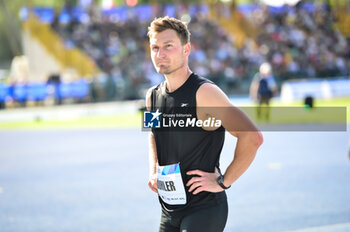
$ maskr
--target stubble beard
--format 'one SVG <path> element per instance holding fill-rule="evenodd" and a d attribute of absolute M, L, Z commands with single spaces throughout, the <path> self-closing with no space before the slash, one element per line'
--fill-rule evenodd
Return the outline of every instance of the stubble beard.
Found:
<path fill-rule="evenodd" d="M 184 66 L 184 60 L 182 60 L 181 64 L 176 67 L 172 69 L 171 68 L 170 66 L 164 67 L 159 67 L 158 72 L 159 73 L 165 75 L 169 75 L 175 72 Z"/>
<path fill-rule="evenodd" d="M 158 67 L 157 73 L 158 72 L 159 74 L 168 75 L 169 75 L 175 72 L 183 67 L 185 63 L 185 59 L 184 58 L 182 53 L 182 58 L 179 65 L 173 68 L 172 68 L 170 63 L 168 66 L 165 66 L 161 67 L 163 66 Z"/>

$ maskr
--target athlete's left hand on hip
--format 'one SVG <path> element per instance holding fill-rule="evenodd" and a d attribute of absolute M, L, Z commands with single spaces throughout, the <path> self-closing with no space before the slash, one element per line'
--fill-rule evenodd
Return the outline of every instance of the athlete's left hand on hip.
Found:
<path fill-rule="evenodd" d="M 212 192 L 221 192 L 225 190 L 221 188 L 217 182 L 217 178 L 220 176 L 219 172 L 217 168 L 215 168 L 215 172 L 214 173 L 206 172 L 199 170 L 195 170 L 189 171 L 185 174 L 190 175 L 196 175 L 199 177 L 193 177 L 187 182 L 186 186 L 190 186 L 189 191 L 190 192 L 194 191 L 193 192 L 194 196 L 195 195 L 203 191 Z"/>

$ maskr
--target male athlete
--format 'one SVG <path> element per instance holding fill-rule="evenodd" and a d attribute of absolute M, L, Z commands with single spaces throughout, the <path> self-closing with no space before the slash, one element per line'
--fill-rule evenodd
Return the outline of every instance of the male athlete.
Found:
<path fill-rule="evenodd" d="M 165 81 L 147 91 L 146 102 L 147 109 L 170 114 L 175 113 L 180 109 L 184 109 L 187 113 L 195 115 L 196 119 L 204 121 L 213 118 L 221 120 L 221 125 L 209 125 L 187 131 L 163 128 L 159 129 L 152 129 L 149 142 L 150 146 L 149 153 L 150 177 L 148 185 L 151 189 L 158 194 L 162 209 L 159 232 L 218 232 L 223 231 L 226 224 L 228 212 L 227 201 L 225 190 L 229 188 L 247 169 L 251 164 L 262 141 L 262 135 L 244 113 L 232 105 L 226 95 L 215 85 L 210 81 L 193 73 L 188 66 L 188 58 L 191 50 L 190 41 L 190 33 L 185 23 L 174 18 L 164 17 L 155 19 L 148 29 L 152 61 L 157 72 L 164 75 Z M 219 167 L 219 160 L 224 141 L 225 129 L 237 138 L 237 142 L 233 160 L 228 167 L 223 176 Z"/>

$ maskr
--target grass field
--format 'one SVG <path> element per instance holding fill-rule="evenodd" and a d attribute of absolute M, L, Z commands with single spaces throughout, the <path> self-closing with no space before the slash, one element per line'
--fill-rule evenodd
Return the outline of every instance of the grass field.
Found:
<path fill-rule="evenodd" d="M 140 127 L 141 123 L 141 113 L 136 113 L 132 114 L 121 114 L 109 116 L 90 116 L 72 119 L 66 120 L 40 120 L 30 121 L 14 122 L 0 123 L 0 130 L 11 129 L 50 129 L 81 128 L 133 128 Z"/>
<path fill-rule="evenodd" d="M 284 104 L 278 101 L 272 101 L 271 118 L 270 122 L 275 123 L 308 123 L 312 122 L 319 123 L 339 122 L 343 121 L 339 115 L 342 111 L 337 108 L 336 107 L 346 107 L 346 119 L 348 124 L 350 121 L 350 98 L 345 99 L 321 100 L 316 100 L 315 103 L 316 108 L 312 110 L 305 109 L 302 102 L 290 104 Z M 0 130 L 23 129 L 54 129 L 77 128 L 140 128 L 142 124 L 142 115 L 140 111 L 135 113 L 104 116 L 89 116 L 71 119 L 53 120 L 36 120 L 30 121 L 0 122 Z M 256 122 L 254 105 L 253 103 L 245 104 L 236 104 L 240 107 L 248 114 L 250 118 Z M 331 109 L 323 107 L 335 107 Z"/>

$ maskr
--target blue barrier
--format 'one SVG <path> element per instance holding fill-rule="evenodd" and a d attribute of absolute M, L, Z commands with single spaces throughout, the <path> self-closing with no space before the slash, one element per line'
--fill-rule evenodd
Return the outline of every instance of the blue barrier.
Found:
<path fill-rule="evenodd" d="M 47 84 L 43 83 L 17 84 L 12 86 L 10 85 L 0 83 L 0 102 L 4 102 L 10 100 L 8 99 L 13 99 L 19 102 L 24 102 L 28 100 L 35 101 L 41 101 L 45 100 L 48 96 L 52 96 L 58 99 L 65 99 L 70 98 L 79 99 L 83 99 L 89 95 L 90 84 L 86 80 L 82 79 L 73 82 L 56 84 L 48 83 Z"/>
<path fill-rule="evenodd" d="M 5 102 L 10 93 L 10 86 L 6 85 L 0 83 L 0 102 Z"/>
<path fill-rule="evenodd" d="M 82 99 L 89 95 L 89 83 L 85 80 L 79 80 L 75 82 L 73 82 L 72 81 L 71 86 L 72 96 L 75 98 Z"/>
<path fill-rule="evenodd" d="M 48 94 L 47 91 L 47 86 L 46 84 L 42 84 L 38 83 L 39 84 L 33 84 L 27 85 L 27 98 L 28 100 L 39 101 L 44 101 Z"/>
<path fill-rule="evenodd" d="M 89 94 L 89 84 L 87 81 L 83 80 L 78 80 L 78 81 L 67 83 L 61 83 L 58 88 L 59 95 L 58 93 L 58 95 L 59 99 L 72 98 L 82 99 L 88 96 Z"/>
<path fill-rule="evenodd" d="M 131 13 L 141 21 L 144 22 L 152 19 L 154 13 L 152 4 L 137 4 L 136 6 L 131 8 L 126 5 L 121 5 L 108 9 L 102 9 L 101 11 L 102 15 L 112 17 L 124 22 L 127 21 L 129 14 Z M 66 8 L 63 8 L 59 14 L 59 22 L 65 24 L 66 24 L 73 20 L 77 20 L 83 24 L 88 16 L 87 10 L 82 7 L 75 6 L 71 8 L 69 12 Z M 52 23 L 55 17 L 55 10 L 51 7 L 33 7 L 34 12 L 41 22 L 48 23 Z M 209 5 L 203 3 L 199 6 L 194 4 L 189 4 L 189 12 L 191 16 L 196 15 L 200 12 L 205 15 L 209 14 Z M 253 11 L 262 7 L 258 4 L 249 3 L 245 4 L 236 4 L 239 11 L 245 14 L 249 14 L 255 12 Z M 279 7 L 268 6 L 269 12 L 273 14 L 278 14 L 286 12 L 293 12 L 296 8 L 288 5 L 284 5 Z M 298 7 L 303 9 L 310 13 L 314 12 L 316 8 L 316 3 L 312 2 L 301 2 Z M 176 15 L 176 4 L 167 4 L 164 6 L 166 15 L 172 16 Z M 27 21 L 30 11 L 25 5 L 20 11 L 20 16 L 22 21 Z M 327 8 L 327 4 L 320 4 L 323 9 Z"/>
<path fill-rule="evenodd" d="M 13 97 L 16 101 L 21 102 L 22 102 L 26 101 L 27 97 L 27 86 L 24 84 L 20 84 L 13 86 Z"/>
<path fill-rule="evenodd" d="M 58 90 L 58 97 L 59 99 L 72 98 L 73 96 L 71 85 L 71 83 L 61 83 L 60 85 L 59 83 Z"/>
<path fill-rule="evenodd" d="M 144 22 L 152 19 L 154 12 L 154 6 L 151 4 L 138 4 L 132 8 L 125 5 L 119 5 L 110 9 L 102 9 L 100 13 L 104 16 L 112 17 L 119 20 L 124 22 L 127 21 L 130 14 L 131 13 L 141 21 Z M 88 15 L 87 10 L 82 7 L 74 6 L 69 11 L 65 8 L 62 9 L 58 16 L 59 22 L 64 24 L 68 23 L 74 19 L 81 23 L 85 22 Z M 34 12 L 41 22 L 49 24 L 53 22 L 55 18 L 55 12 L 54 8 L 50 7 L 33 7 L 32 11 Z M 209 6 L 203 3 L 199 6 L 192 4 L 189 5 L 189 12 L 191 16 L 198 15 L 199 12 L 208 16 L 209 10 Z M 166 15 L 175 16 L 176 12 L 176 4 L 166 4 L 165 9 Z M 28 18 L 30 10 L 27 6 L 23 6 L 20 11 L 20 17 L 22 21 L 26 21 Z"/>

